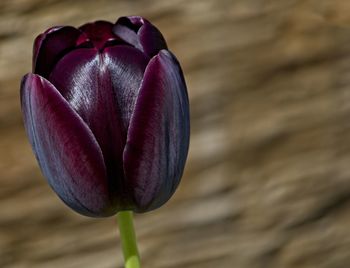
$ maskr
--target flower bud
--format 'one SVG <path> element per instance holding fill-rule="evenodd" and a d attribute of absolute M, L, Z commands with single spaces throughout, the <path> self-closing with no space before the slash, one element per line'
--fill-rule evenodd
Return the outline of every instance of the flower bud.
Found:
<path fill-rule="evenodd" d="M 114 24 L 104 21 L 88 23 L 78 28 L 67 26 L 51 28 L 36 38 L 33 51 L 33 72 L 24 76 L 21 85 L 21 105 L 26 131 L 42 172 L 52 188 L 63 201 L 74 210 L 87 216 L 100 217 L 113 215 L 121 210 L 132 210 L 136 212 L 145 212 L 160 207 L 171 197 L 178 185 L 182 175 L 188 151 L 190 130 L 189 123 L 189 105 L 187 91 L 181 68 L 175 57 L 167 48 L 166 43 L 160 31 L 144 18 L 134 16 L 121 18 Z"/>

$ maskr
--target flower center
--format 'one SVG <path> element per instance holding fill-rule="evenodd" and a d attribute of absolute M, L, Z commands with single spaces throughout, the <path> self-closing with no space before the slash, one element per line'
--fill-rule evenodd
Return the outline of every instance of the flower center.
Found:
<path fill-rule="evenodd" d="M 88 40 L 90 40 L 93 44 L 98 50 L 103 50 L 107 43 L 109 43 L 119 39 L 116 35 L 114 35 L 112 31 L 113 25 L 112 23 L 105 21 L 95 21 L 97 22 L 89 23 L 85 24 L 79 28 L 82 32 L 84 32 Z"/>

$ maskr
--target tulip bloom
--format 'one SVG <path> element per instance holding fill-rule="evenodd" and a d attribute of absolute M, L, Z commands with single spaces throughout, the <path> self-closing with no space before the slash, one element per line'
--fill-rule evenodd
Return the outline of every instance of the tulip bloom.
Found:
<path fill-rule="evenodd" d="M 35 39 L 33 55 L 33 72 L 23 77 L 21 85 L 21 104 L 26 131 L 41 169 L 51 187 L 66 204 L 79 213 L 89 216 L 100 217 L 113 215 L 122 210 L 132 210 L 136 212 L 144 212 L 160 207 L 171 197 L 177 187 L 182 175 L 187 155 L 189 142 L 189 107 L 187 91 L 181 68 L 175 57 L 167 48 L 166 43 L 160 31 L 143 17 L 121 17 L 115 24 L 104 21 L 98 21 L 86 24 L 78 28 L 67 26 L 50 28 Z"/>

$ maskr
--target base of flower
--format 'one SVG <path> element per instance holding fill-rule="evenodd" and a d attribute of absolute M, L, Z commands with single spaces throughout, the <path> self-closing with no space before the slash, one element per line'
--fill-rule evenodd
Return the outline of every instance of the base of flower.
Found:
<path fill-rule="evenodd" d="M 124 257 L 125 268 L 141 268 L 139 253 L 138 252 L 136 238 L 133 223 L 133 215 L 132 211 L 121 211 L 117 213 L 117 218 L 119 229 L 122 249 Z"/>

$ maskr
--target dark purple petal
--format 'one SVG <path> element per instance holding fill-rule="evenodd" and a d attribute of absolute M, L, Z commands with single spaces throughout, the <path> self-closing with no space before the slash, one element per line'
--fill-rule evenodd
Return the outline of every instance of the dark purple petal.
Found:
<path fill-rule="evenodd" d="M 165 40 L 163 36 L 157 28 L 147 21 L 145 21 L 144 25 L 140 28 L 138 33 L 143 50 L 147 55 L 152 56 L 156 55 L 159 51 L 163 49 L 167 49 L 167 45 Z"/>
<path fill-rule="evenodd" d="M 148 59 L 141 52 L 134 48 L 120 45 L 122 46 L 109 47 L 105 49 L 103 53 L 99 53 L 96 49 L 78 49 L 73 51 L 68 54 L 58 62 L 49 79 L 61 93 L 64 98 L 69 102 L 71 107 L 77 112 L 88 125 L 94 134 L 102 150 L 107 169 L 110 187 L 114 191 L 119 203 L 129 203 L 125 187 L 122 156 L 126 140 L 126 133 L 130 116 Z"/>
<path fill-rule="evenodd" d="M 183 172 L 189 144 L 189 105 L 186 87 L 180 66 L 174 56 L 166 50 L 162 50 L 159 54 L 152 59 L 146 69 L 144 77 L 129 128 L 124 155 L 124 172 L 131 187 L 138 212 L 144 212 L 158 207 L 165 203 L 175 191 Z"/>
<path fill-rule="evenodd" d="M 118 19 L 113 29 L 114 33 L 127 42 L 142 51 L 146 54 L 151 57 L 155 55 L 162 49 L 167 49 L 166 41 L 159 30 L 155 27 L 147 20 L 141 17 L 137 16 L 131 16 L 127 17 L 122 17 Z"/>
<path fill-rule="evenodd" d="M 25 126 L 32 146 L 44 175 L 53 189 L 65 203 L 78 212 L 85 215 L 94 216 L 107 216 L 116 213 L 111 206 L 108 188 L 106 171 L 101 150 L 91 131 L 76 112 L 72 109 L 67 102 L 60 94 L 53 85 L 44 78 L 34 74 L 28 74 L 22 79 L 21 90 L 21 102 Z"/>
<path fill-rule="evenodd" d="M 73 27 L 69 26 L 62 27 L 54 27 L 42 34 L 37 37 L 34 44 L 33 65 L 33 72 L 47 78 L 55 64 L 64 54 L 78 46 L 87 41 L 83 33 L 79 30 Z"/>
<path fill-rule="evenodd" d="M 85 33 L 89 39 L 93 42 L 94 46 L 98 49 L 103 49 L 103 48 L 108 41 L 116 40 L 117 36 L 112 32 L 113 25 L 112 23 L 105 21 L 96 21 L 96 22 L 84 24 L 78 28 Z"/>
<path fill-rule="evenodd" d="M 33 71 L 34 71 L 39 51 L 39 50 L 41 47 L 43 39 L 45 39 L 46 35 L 59 29 L 63 27 L 59 26 L 55 26 L 50 28 L 43 33 L 36 37 L 35 42 L 34 40 L 33 50 L 33 54 L 32 67 Z"/>
<path fill-rule="evenodd" d="M 122 153 L 125 143 L 125 134 L 119 114 L 112 88 L 112 84 L 107 67 L 102 55 L 94 48 L 89 49 L 78 49 L 71 52 L 61 59 L 56 65 L 50 76 L 50 80 L 61 93 L 71 106 L 81 117 L 87 124 L 93 133 L 102 151 L 107 169 L 110 186 L 111 190 L 115 191 L 122 186 L 117 185 L 123 178 Z"/>
<path fill-rule="evenodd" d="M 137 32 L 140 26 L 136 26 L 130 21 L 128 17 L 120 17 L 114 26 L 113 29 L 114 34 L 115 34 L 123 40 L 132 45 L 136 48 L 142 51 L 143 51 Z"/>

